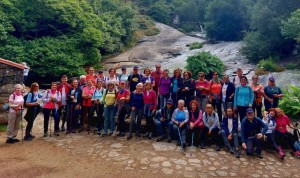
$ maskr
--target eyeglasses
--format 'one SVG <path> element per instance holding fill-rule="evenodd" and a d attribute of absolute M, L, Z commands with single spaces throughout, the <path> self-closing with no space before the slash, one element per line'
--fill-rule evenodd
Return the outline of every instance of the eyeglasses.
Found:
<path fill-rule="evenodd" d="M 95 71 L 93 70 L 88 70 L 91 71 Z"/>
<path fill-rule="evenodd" d="M 203 75 L 199 75 L 199 77 L 205 77 Z"/>

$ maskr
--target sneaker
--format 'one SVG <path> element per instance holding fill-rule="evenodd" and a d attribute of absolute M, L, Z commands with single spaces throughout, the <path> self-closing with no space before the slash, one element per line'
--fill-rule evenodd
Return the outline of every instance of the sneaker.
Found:
<path fill-rule="evenodd" d="M 61 128 L 62 133 L 63 132 L 65 131 L 65 127 L 63 125 Z"/>
<path fill-rule="evenodd" d="M 236 158 L 240 158 L 240 153 L 238 149 L 235 149 L 234 152 L 234 154 Z"/>
<path fill-rule="evenodd" d="M 263 159 L 263 156 L 261 154 L 257 154 L 257 157 L 261 159 Z"/>
<path fill-rule="evenodd" d="M 201 149 L 205 149 L 205 144 L 202 143 L 200 146 Z"/>
<path fill-rule="evenodd" d="M 153 136 L 152 137 L 152 133 L 149 133 L 148 138 L 150 140 L 151 140 Z"/>
<path fill-rule="evenodd" d="M 222 150 L 221 149 L 221 147 L 220 146 L 216 146 L 215 150 L 218 151 Z"/>
<path fill-rule="evenodd" d="M 35 136 L 31 134 L 29 134 L 32 139 L 36 137 Z"/>
<path fill-rule="evenodd" d="M 32 139 L 33 138 L 29 135 L 25 135 L 24 140 L 27 141 L 31 141 Z"/>
<path fill-rule="evenodd" d="M 172 142 L 172 138 L 168 138 L 168 141 L 166 142 L 171 143 Z"/>
<path fill-rule="evenodd" d="M 151 133 L 147 132 L 148 133 L 144 134 L 143 138 L 145 138 L 149 137 L 149 134 Z"/>
<path fill-rule="evenodd" d="M 55 136 L 59 136 L 59 135 L 58 131 L 55 131 L 54 134 Z"/>
<path fill-rule="evenodd" d="M 17 139 L 13 139 L 14 142 L 19 142 L 21 140 Z"/>
<path fill-rule="evenodd" d="M 16 142 L 11 138 L 7 138 L 6 143 L 9 144 L 14 144 Z"/>
<path fill-rule="evenodd" d="M 284 152 L 283 151 L 279 151 L 279 158 L 283 160 L 285 156 Z"/>
<path fill-rule="evenodd" d="M 43 136 L 43 137 L 47 137 L 48 135 L 48 133 L 46 131 Z"/>
<path fill-rule="evenodd" d="M 295 154 L 296 157 L 299 158 L 300 158 L 300 151 L 296 151 Z"/>

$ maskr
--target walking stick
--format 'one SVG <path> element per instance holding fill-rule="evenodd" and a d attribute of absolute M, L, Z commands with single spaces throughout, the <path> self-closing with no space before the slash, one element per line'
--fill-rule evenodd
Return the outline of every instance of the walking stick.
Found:
<path fill-rule="evenodd" d="M 70 133 L 72 136 L 72 116 L 73 104 L 75 103 L 71 103 L 70 110 L 70 117 L 69 115 L 70 119 L 70 124 L 69 122 L 70 126 L 69 124 L 70 127 L 69 130 L 70 128 Z M 76 107 L 76 106 L 75 105 L 75 107 Z"/>
<path fill-rule="evenodd" d="M 190 156 L 194 155 L 192 154 L 192 150 L 194 147 L 194 132 L 193 130 L 192 137 L 192 142 L 190 150 Z"/>
<path fill-rule="evenodd" d="M 182 154 L 185 155 L 185 152 L 183 146 L 181 135 L 179 127 L 178 126 L 178 131 L 181 145 L 182 149 Z"/>
<path fill-rule="evenodd" d="M 50 128 L 49 130 L 50 132 L 50 139 L 51 137 L 51 127 L 53 115 L 53 111 L 51 111 L 50 122 L 50 126 L 49 124 Z"/>
<path fill-rule="evenodd" d="M 20 117 L 21 129 L 21 133 L 22 139 L 21 138 L 22 141 L 22 145 L 23 143 L 24 138 L 23 134 L 24 136 L 23 129 L 23 119 L 22 121 L 23 108 L 21 108 L 20 111 Z"/>

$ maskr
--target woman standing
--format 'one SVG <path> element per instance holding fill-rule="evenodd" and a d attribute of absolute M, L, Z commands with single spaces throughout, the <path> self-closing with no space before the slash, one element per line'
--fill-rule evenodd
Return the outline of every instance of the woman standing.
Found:
<path fill-rule="evenodd" d="M 72 84 L 73 88 L 69 91 L 68 96 L 67 115 L 67 129 L 66 134 L 73 133 L 77 132 L 76 131 L 76 125 L 78 122 L 78 115 L 79 117 L 78 110 L 82 109 L 81 108 L 82 100 L 82 91 L 79 86 L 79 83 L 77 79 L 76 79 L 72 81 Z"/>
<path fill-rule="evenodd" d="M 192 100 L 190 104 L 191 109 L 189 112 L 189 129 L 188 131 L 187 142 L 190 147 L 191 143 L 193 143 L 193 146 L 199 147 L 200 138 L 203 138 L 204 130 L 204 125 L 202 117 L 203 115 L 203 111 L 200 109 L 196 100 Z"/>
<path fill-rule="evenodd" d="M 121 81 L 120 84 L 120 88 L 118 92 L 117 99 L 117 103 L 119 111 L 118 116 L 119 121 L 118 126 L 120 132 L 116 135 L 119 136 L 125 136 L 126 129 L 125 126 L 125 117 L 127 113 L 128 104 L 130 99 L 130 92 L 129 90 L 125 88 L 126 84 L 125 81 Z"/>
<path fill-rule="evenodd" d="M 196 98 L 199 105 L 199 107 L 202 111 L 205 110 L 206 103 L 207 105 L 208 103 L 209 94 L 210 88 L 210 82 L 205 79 L 205 75 L 204 72 L 199 72 L 198 75 L 198 80 L 195 81 L 196 93 Z"/>
<path fill-rule="evenodd" d="M 45 138 L 48 134 L 48 128 L 50 113 L 52 113 L 52 117 L 54 118 L 54 134 L 55 136 L 59 136 L 59 117 L 58 110 L 59 106 L 58 103 L 61 102 L 61 94 L 58 90 L 57 92 L 57 84 L 56 82 L 52 82 L 51 87 L 51 89 L 46 91 L 43 95 L 42 100 L 44 104 L 43 108 L 44 118 L 44 136 Z M 50 123 L 51 124 L 51 120 Z M 50 126 L 51 129 L 51 125 Z"/>
<path fill-rule="evenodd" d="M 127 140 L 130 140 L 132 137 L 132 132 L 133 126 L 135 122 L 135 121 L 137 117 L 136 130 L 136 137 L 140 137 L 140 133 L 141 123 L 143 112 L 144 105 L 143 92 L 143 85 L 142 83 L 138 83 L 136 86 L 136 90 L 132 93 L 131 92 L 130 98 L 131 116 L 130 126 L 129 130 L 129 134 L 127 138 Z"/>
<path fill-rule="evenodd" d="M 97 125 L 98 131 L 98 135 L 102 134 L 101 133 L 101 124 L 104 123 L 103 116 L 104 111 L 104 107 L 102 103 L 101 102 L 102 99 L 104 94 L 104 88 L 102 86 L 102 80 L 98 80 L 96 85 L 96 89 L 95 89 L 92 97 L 92 101 L 94 105 L 92 109 L 92 112 L 93 114 L 96 109 L 97 118 L 96 123 L 98 123 L 93 125 Z"/>
<path fill-rule="evenodd" d="M 185 101 L 186 105 L 188 108 L 189 111 L 190 109 L 190 107 L 188 103 L 190 103 L 193 99 L 194 101 L 195 93 L 195 82 L 192 78 L 192 73 L 189 71 L 185 71 L 183 74 L 183 83 L 181 87 L 181 98 Z"/>
<path fill-rule="evenodd" d="M 144 71 L 144 75 L 142 79 L 141 80 L 141 81 L 145 87 L 146 82 L 147 82 L 149 81 L 151 85 L 152 88 L 152 90 L 155 85 L 155 80 L 153 76 L 151 76 L 151 72 L 149 68 L 145 68 Z"/>
<path fill-rule="evenodd" d="M 8 113 L 8 117 L 7 134 L 7 138 L 6 143 L 11 144 L 12 144 L 19 141 L 20 140 L 16 139 L 19 128 L 20 120 L 22 116 L 24 99 L 23 98 L 22 94 L 23 86 L 20 84 L 16 84 L 14 87 L 14 93 L 10 95 L 9 100 L 9 106 L 10 108 Z"/>
<path fill-rule="evenodd" d="M 252 108 L 253 108 L 254 112 L 256 112 L 256 116 L 260 118 L 262 118 L 262 98 L 264 94 L 264 87 L 260 84 L 258 82 L 258 76 L 256 75 L 255 74 L 252 78 L 253 83 L 250 84 L 250 85 L 252 88 L 254 92 L 254 100 Z"/>
<path fill-rule="evenodd" d="M 162 72 L 164 72 L 164 74 L 161 78 L 159 82 L 158 90 L 160 101 L 160 109 L 162 109 L 164 107 L 167 100 L 168 99 L 170 98 L 171 82 L 171 78 L 169 76 L 169 71 L 170 70 L 166 69 Z"/>
<path fill-rule="evenodd" d="M 26 114 L 24 117 L 27 122 L 26 130 L 24 140 L 29 141 L 36 137 L 31 134 L 31 133 L 34 121 L 36 117 L 40 111 L 40 107 L 41 108 L 38 102 L 36 101 L 40 98 L 42 98 L 42 96 L 39 92 L 39 87 L 38 83 L 32 83 L 30 89 L 30 90 L 27 96 L 26 103 L 25 105 L 28 107 Z"/>
<path fill-rule="evenodd" d="M 143 136 L 149 139 L 152 139 L 152 136 L 154 132 L 154 123 L 153 118 L 156 111 L 156 102 L 157 104 L 156 98 L 156 94 L 154 90 L 152 90 L 152 85 L 150 81 L 147 81 L 145 85 L 145 90 L 143 91 L 144 107 L 144 113 L 143 113 L 146 119 L 146 134 Z"/>
<path fill-rule="evenodd" d="M 179 69 L 175 69 L 177 70 L 174 70 L 174 73 L 172 78 L 171 79 L 171 97 L 174 104 L 174 107 L 177 107 L 177 104 L 180 97 L 180 91 L 179 93 L 182 83 L 183 83 L 183 79 L 182 79 L 180 70 Z"/>
<path fill-rule="evenodd" d="M 187 124 L 189 120 L 189 114 L 187 110 L 184 110 L 184 100 L 179 100 L 178 103 L 178 108 L 174 110 L 173 114 L 172 115 L 173 129 L 174 133 L 176 133 L 178 141 L 177 143 L 178 147 L 180 144 L 183 148 L 183 150 L 186 146 L 186 142 Z"/>
<path fill-rule="evenodd" d="M 106 76 L 106 81 L 105 82 L 107 86 L 105 87 L 108 87 L 108 83 L 111 82 L 113 82 L 115 86 L 115 87 L 119 86 L 119 79 L 115 74 L 115 69 L 111 68 L 110 70 L 109 68 L 109 74 L 107 78 Z"/>
<path fill-rule="evenodd" d="M 210 102 L 216 111 L 217 108 L 218 118 L 219 116 L 219 121 L 221 124 L 222 120 L 222 111 L 221 107 L 222 101 L 221 97 L 222 87 L 222 81 L 218 78 L 218 74 L 217 72 L 213 72 L 213 78 L 210 82 Z"/>
<path fill-rule="evenodd" d="M 245 117 L 246 115 L 246 111 L 248 108 L 252 108 L 254 97 L 254 93 L 251 87 L 247 84 L 248 82 L 246 76 L 242 76 L 240 79 L 241 85 L 236 88 L 234 96 L 234 107 L 236 111 L 237 109 L 240 119 L 240 123 L 242 123 L 242 121 Z"/>
<path fill-rule="evenodd" d="M 88 81 L 87 86 L 83 88 L 82 95 L 82 99 L 83 113 L 83 117 L 84 125 L 88 124 L 87 125 L 87 130 L 89 133 L 90 127 L 92 124 L 92 116 L 93 118 L 92 108 L 93 104 L 91 100 L 94 92 L 95 88 L 93 85 L 92 79 L 91 79 L 89 80 Z"/>
<path fill-rule="evenodd" d="M 115 83 L 111 81 L 107 83 L 107 88 L 103 97 L 101 102 L 104 104 L 104 132 L 102 136 L 107 136 L 108 132 L 108 127 L 110 127 L 110 135 L 112 135 L 115 129 L 115 120 L 116 104 L 117 94 L 118 96 L 117 90 L 115 87 Z"/>
<path fill-rule="evenodd" d="M 285 156 L 285 155 L 281 149 L 278 146 L 275 141 L 275 133 L 276 123 L 275 114 L 276 116 L 275 110 L 274 108 L 270 108 L 268 113 L 265 111 L 263 115 L 263 119 L 262 121 L 268 126 L 268 130 L 267 130 L 266 134 L 265 134 L 275 150 L 279 155 L 279 156 L 282 160 Z"/>

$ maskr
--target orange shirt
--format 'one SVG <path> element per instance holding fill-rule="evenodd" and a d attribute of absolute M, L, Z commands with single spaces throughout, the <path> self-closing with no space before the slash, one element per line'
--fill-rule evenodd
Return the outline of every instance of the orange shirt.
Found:
<path fill-rule="evenodd" d="M 221 82 L 216 83 L 212 81 L 210 81 L 214 83 L 211 84 L 210 90 L 210 94 L 212 99 L 216 99 L 214 97 L 214 95 L 220 95 L 218 96 L 220 100 L 221 90 L 222 92 L 222 87 Z"/>
<path fill-rule="evenodd" d="M 256 87 L 252 82 L 250 85 L 252 88 L 254 92 L 255 96 L 255 98 L 261 98 L 263 95 L 260 93 L 259 93 L 255 91 L 260 91 L 264 92 L 264 88 L 261 84 L 257 84 Z"/>
<path fill-rule="evenodd" d="M 92 75 L 87 74 L 86 77 L 86 81 L 89 81 L 91 79 L 93 84 L 94 86 L 97 78 L 97 76 L 96 75 L 90 76 Z"/>

